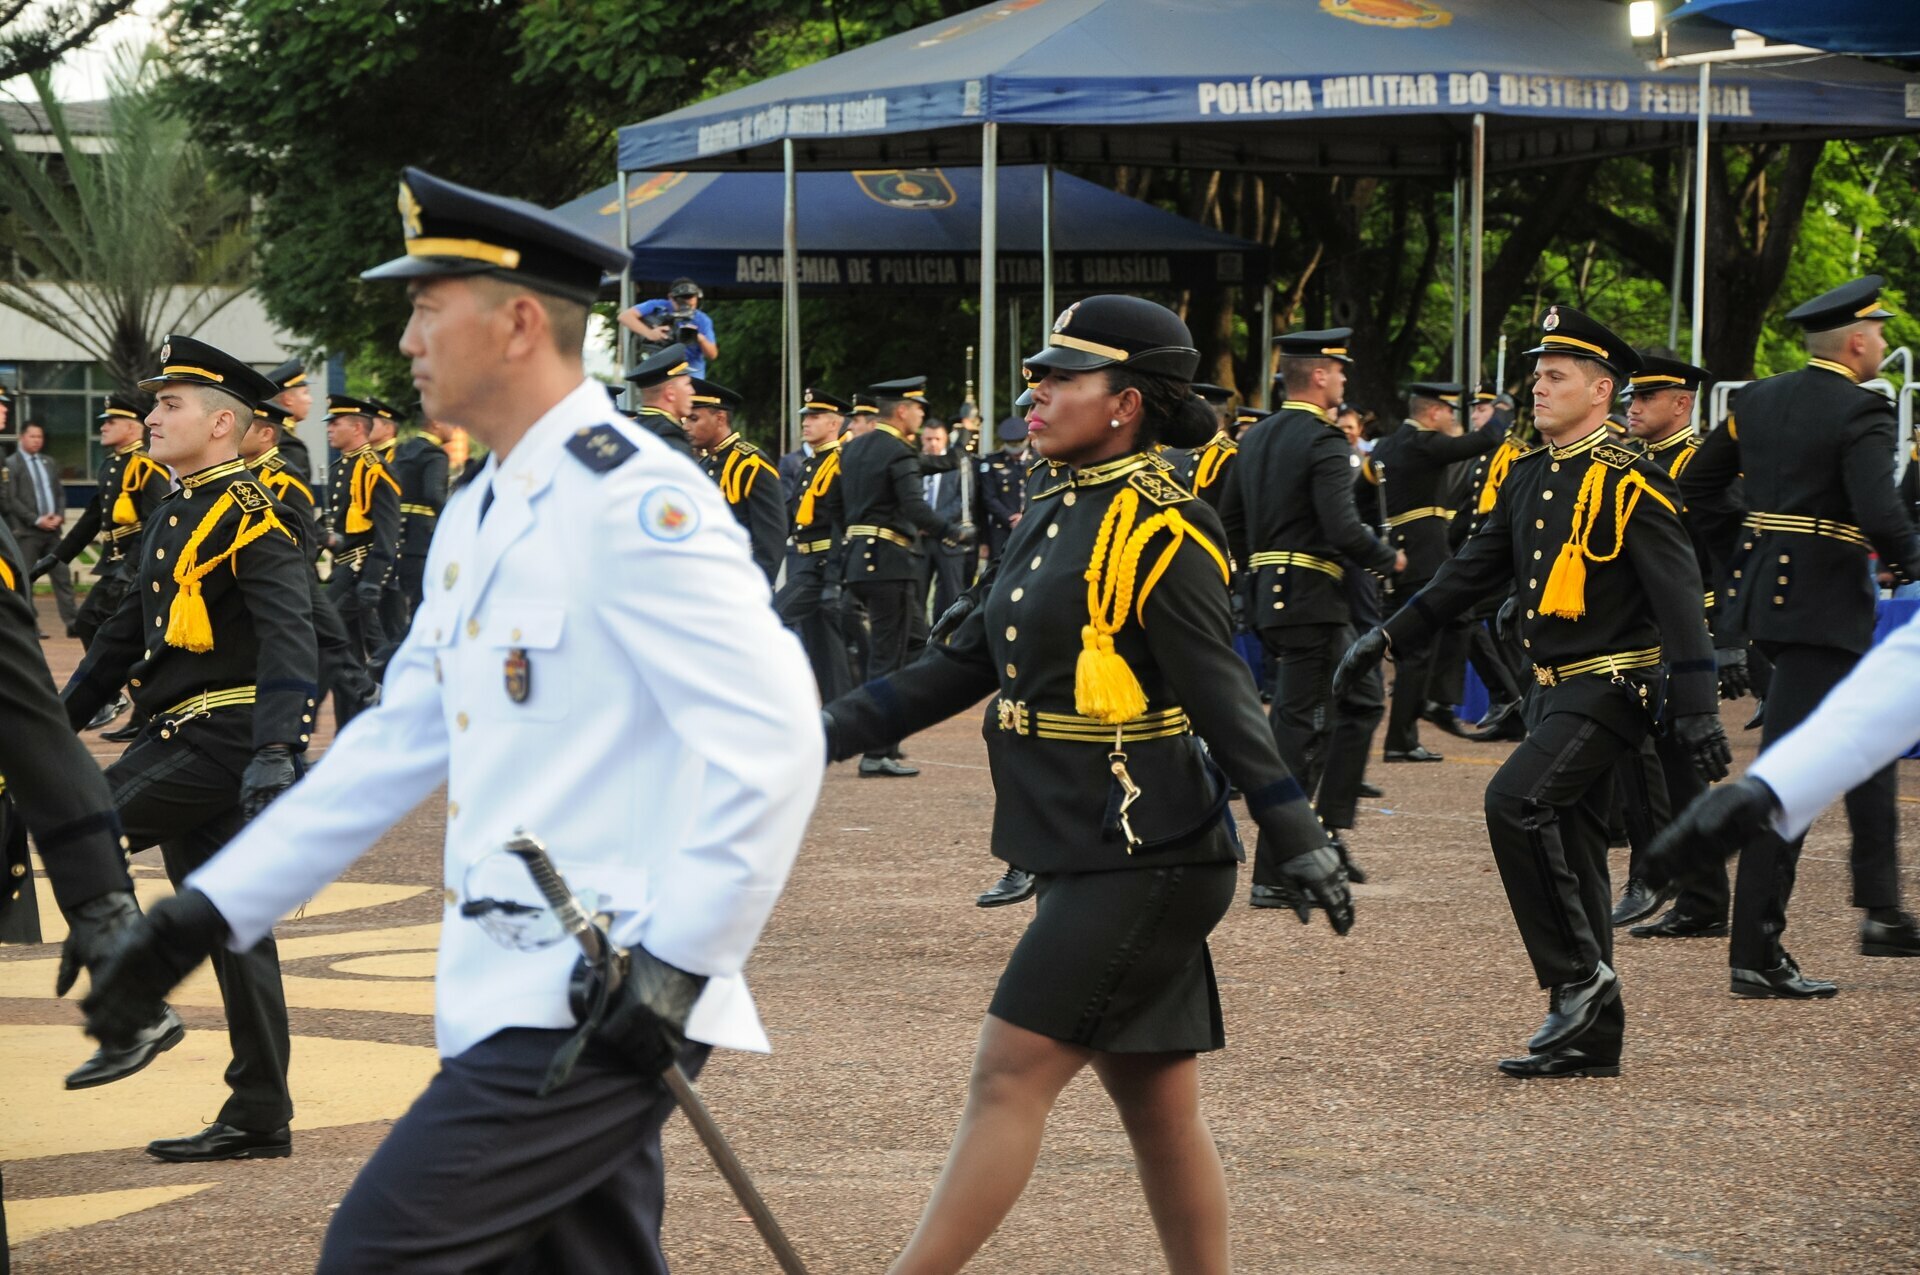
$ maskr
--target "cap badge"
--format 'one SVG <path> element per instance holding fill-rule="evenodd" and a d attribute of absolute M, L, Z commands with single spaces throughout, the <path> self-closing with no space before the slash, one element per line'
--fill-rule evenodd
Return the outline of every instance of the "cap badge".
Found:
<path fill-rule="evenodd" d="M 170 341 L 163 344 L 159 352 L 159 357 L 160 361 L 163 365 L 171 361 L 171 348 Z"/>
<path fill-rule="evenodd" d="M 409 239 L 419 237 L 422 233 L 421 207 L 407 183 L 403 180 L 399 185 L 398 207 L 403 223 L 404 236 Z"/>
<path fill-rule="evenodd" d="M 1550 308 L 1542 324 L 1543 331 L 1555 331 L 1560 324 L 1560 318 L 1557 311 L 1557 306 Z"/>
<path fill-rule="evenodd" d="M 1080 303 L 1075 302 L 1062 311 L 1052 326 L 1052 332 L 1057 333 L 1065 331 L 1069 325 L 1074 314 Z"/>

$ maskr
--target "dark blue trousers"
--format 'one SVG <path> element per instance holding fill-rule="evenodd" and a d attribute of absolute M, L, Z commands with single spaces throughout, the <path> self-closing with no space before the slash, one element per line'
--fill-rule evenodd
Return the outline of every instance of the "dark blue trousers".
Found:
<path fill-rule="evenodd" d="M 668 1269 L 658 1241 L 665 1198 L 660 1133 L 675 1104 L 663 1083 L 592 1046 L 585 1051 L 569 1082 L 549 1098 L 535 1096 L 550 1062 L 570 1030 L 517 1028 L 502 1031 L 448 1060 L 364 1167 L 330 1223 L 318 1269 L 324 1275 L 375 1275 L 386 1272 L 594 1275 L 599 1272 L 662 1275 Z M 690 1076 L 698 1073 L 709 1047 L 691 1044 L 680 1059 Z"/>

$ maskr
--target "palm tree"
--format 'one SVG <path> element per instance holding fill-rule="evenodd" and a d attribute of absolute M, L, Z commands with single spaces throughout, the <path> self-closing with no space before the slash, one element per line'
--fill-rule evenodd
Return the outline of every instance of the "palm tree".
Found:
<path fill-rule="evenodd" d="M 113 78 L 104 134 L 78 141 L 44 71 L 30 76 L 39 104 L 27 106 L 58 145 L 57 153 L 29 152 L 0 119 L 0 206 L 14 222 L 13 270 L 0 274 L 0 303 L 61 334 L 94 356 L 124 392 L 157 367 L 158 349 L 168 333 L 190 334 L 243 292 L 250 273 L 251 242 L 246 229 L 247 198 L 218 184 L 204 152 L 191 140 L 184 122 L 162 110 L 153 89 L 152 62 L 124 50 Z"/>

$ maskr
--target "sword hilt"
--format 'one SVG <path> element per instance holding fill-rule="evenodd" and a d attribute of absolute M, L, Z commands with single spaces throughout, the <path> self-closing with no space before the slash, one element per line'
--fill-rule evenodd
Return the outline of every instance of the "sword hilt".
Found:
<path fill-rule="evenodd" d="M 601 935 L 551 861 L 543 844 L 524 830 L 517 830 L 503 848 L 521 860 L 567 935 L 575 938 L 591 959 L 600 955 Z"/>

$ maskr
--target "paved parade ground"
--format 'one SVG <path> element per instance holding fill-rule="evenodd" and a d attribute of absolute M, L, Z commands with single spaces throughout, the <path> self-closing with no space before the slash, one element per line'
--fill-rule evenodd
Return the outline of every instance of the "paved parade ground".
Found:
<path fill-rule="evenodd" d="M 1495 1074 L 1494 1060 L 1516 1052 L 1543 1015 L 1484 837 L 1481 790 L 1509 747 L 1436 739 L 1445 763 L 1372 767 L 1387 797 L 1364 805 L 1353 851 L 1370 873 L 1350 937 L 1244 906 L 1245 891 L 1212 940 L 1230 1046 L 1203 1061 L 1204 1104 L 1227 1165 L 1237 1269 L 1248 1272 L 1914 1271 L 1920 1262 L 1920 962 L 1861 958 L 1847 892 L 1845 822 L 1830 812 L 1810 835 L 1786 941 L 1808 973 L 1841 984 L 1835 1002 L 1738 1002 L 1728 998 L 1725 940 L 1621 940 L 1628 1034 L 1621 1079 L 1517 1082 Z M 75 1006 L 52 1000 L 56 947 L 0 949 L 0 1138 L 17 1272 L 305 1271 L 350 1180 L 432 1072 L 431 975 L 440 914 L 441 803 L 434 798 L 279 932 L 293 1031 L 294 1157 L 200 1166 L 151 1162 L 139 1149 L 151 1138 L 194 1133 L 219 1111 L 226 1047 L 216 987 L 204 967 L 175 997 L 190 1030 L 183 1044 L 125 1083 L 69 1095 L 59 1077 L 87 1053 Z M 833 767 L 799 862 L 748 973 L 777 1050 L 770 1058 L 718 1053 L 701 1081 L 710 1103 L 814 1272 L 879 1272 L 904 1243 L 937 1175 L 961 1107 L 973 1039 L 1000 968 L 1031 907 L 979 911 L 971 898 L 1000 871 L 985 849 L 992 792 L 973 714 L 906 742 L 920 779 L 858 780 L 852 763 Z M 973 1269 L 1007 1273 L 1150 1272 L 1163 1269 L 1118 1120 L 1089 1074 L 1062 1098 L 1031 1187 Z M 666 1250 L 682 1273 L 775 1269 L 683 1120 L 669 1124 Z M 1901 773 L 1907 897 L 1920 892 L 1920 769 Z M 1740 768 L 1756 746 L 1743 702 L 1724 712 Z M 142 896 L 166 890 L 156 851 L 135 860 Z M 77 661 L 77 642 L 48 643 L 57 678 Z M 62 930 L 43 884 L 50 939 Z"/>

